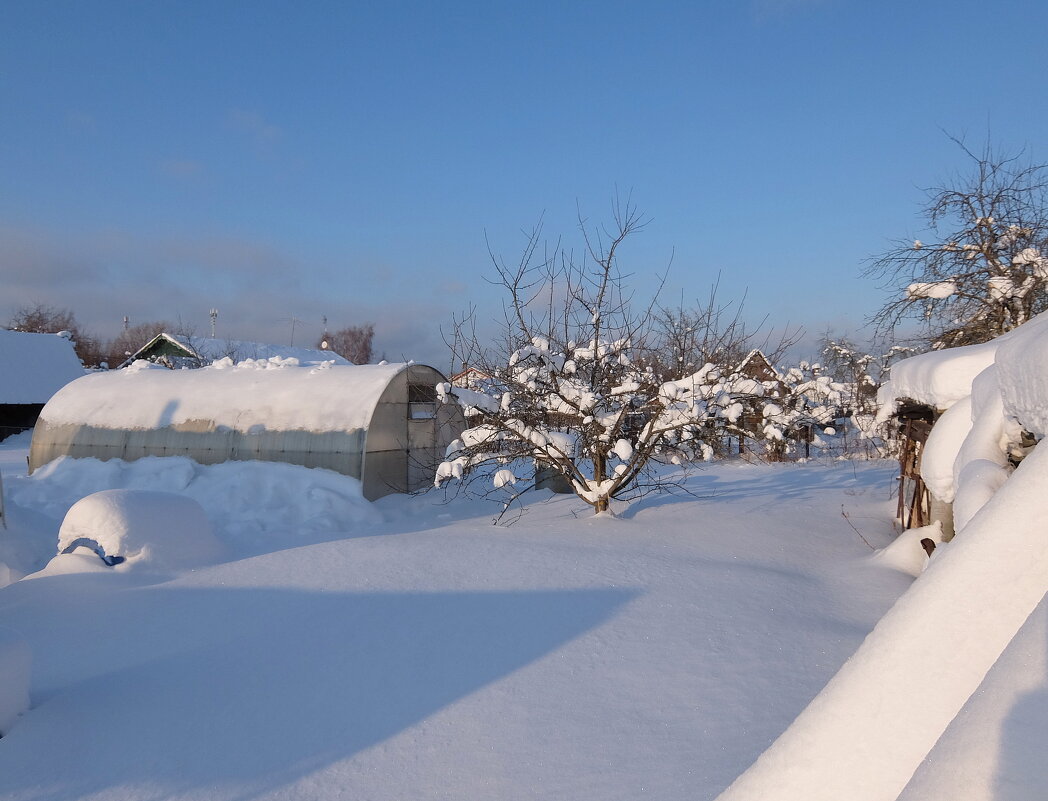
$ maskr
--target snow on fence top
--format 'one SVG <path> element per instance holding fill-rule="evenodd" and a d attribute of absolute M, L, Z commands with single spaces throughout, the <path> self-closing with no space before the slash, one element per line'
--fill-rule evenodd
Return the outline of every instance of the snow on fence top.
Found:
<path fill-rule="evenodd" d="M 1044 407 L 1048 394 L 1048 313 L 1042 313 L 1025 324 L 986 343 L 925 353 L 897 362 L 891 369 L 891 379 L 879 390 L 878 401 L 881 406 L 879 419 L 888 419 L 900 400 L 909 399 L 944 411 L 971 395 L 974 381 L 979 374 L 992 365 L 997 365 L 996 373 L 1005 406 L 1030 432 L 1041 434 L 1048 433 L 1048 410 Z"/>
<path fill-rule="evenodd" d="M 305 430 L 310 431 L 353 430 L 367 427 L 376 404 L 391 380 L 410 365 L 404 363 L 354 366 L 321 365 L 301 367 L 296 359 L 248 360 L 235 365 L 228 357 L 198 370 L 171 370 L 140 360 L 124 370 L 88 375 L 65 387 L 52 398 L 42 415 L 49 425 L 75 424 L 110 429 L 148 429 L 207 421 L 210 428 L 244 432 Z"/>
<path fill-rule="evenodd" d="M 970 394 L 972 382 L 979 373 L 993 363 L 998 344 L 998 340 L 985 343 L 925 353 L 899 361 L 891 367 L 891 379 L 880 388 L 877 400 L 881 407 L 879 419 L 886 419 L 891 416 L 900 400 L 909 399 L 936 409 L 945 410 Z"/>
<path fill-rule="evenodd" d="M 67 383 L 84 376 L 84 368 L 74 350 L 72 342 L 63 335 L 28 333 L 0 329 L 0 404 L 42 404 Z"/>

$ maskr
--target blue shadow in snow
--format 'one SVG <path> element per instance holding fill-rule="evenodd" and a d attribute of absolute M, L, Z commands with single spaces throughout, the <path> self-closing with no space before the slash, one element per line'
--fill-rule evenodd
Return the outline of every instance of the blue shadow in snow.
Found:
<path fill-rule="evenodd" d="M 1041 686 L 1022 694 L 1016 701 L 1003 722 L 994 795 L 995 801 L 1028 801 L 1032 799 L 1048 797 L 1048 765 L 1045 759 L 1045 731 L 1048 724 L 1048 683 L 1043 680 Z M 1032 637 L 1041 640 L 1044 646 L 1048 646 L 1048 597 L 1038 605 L 1024 625 Z M 1035 656 L 1030 656 L 1035 665 L 1041 661 Z"/>
<path fill-rule="evenodd" d="M 886 498 L 893 486 L 892 481 L 898 469 L 894 464 L 872 468 L 863 464 L 860 470 L 850 462 L 830 463 L 788 464 L 754 466 L 740 464 L 729 470 L 719 470 L 715 473 L 699 471 L 689 476 L 683 483 L 684 489 L 646 496 L 631 503 L 621 516 L 629 519 L 642 510 L 683 502 L 715 503 L 773 498 L 777 500 L 805 501 L 814 498 L 818 493 L 835 490 L 846 492 L 852 488 L 862 492 L 869 488 L 884 487 Z"/>
<path fill-rule="evenodd" d="M 34 707 L 0 743 L 0 787 L 11 799 L 77 799 L 114 787 L 151 788 L 166 798 L 219 785 L 241 799 L 293 782 L 393 736 L 441 709 L 538 659 L 609 619 L 637 593 L 613 590 L 402 593 L 323 593 L 278 589 L 115 589 L 105 576 L 76 576 L 83 602 L 72 609 L 65 591 L 64 617 L 53 632 L 29 632 L 37 666 Z"/>

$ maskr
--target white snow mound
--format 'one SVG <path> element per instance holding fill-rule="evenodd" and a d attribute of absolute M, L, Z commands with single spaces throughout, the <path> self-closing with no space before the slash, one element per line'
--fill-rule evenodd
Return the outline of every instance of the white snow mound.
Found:
<path fill-rule="evenodd" d="M 90 548 L 109 558 L 123 557 L 127 565 L 144 564 L 161 569 L 194 567 L 222 560 L 224 550 L 214 535 L 211 523 L 200 504 L 188 497 L 172 493 L 141 490 L 117 489 L 93 493 L 75 503 L 66 515 L 60 528 L 58 550 L 60 554 L 74 550 L 79 545 Z"/>

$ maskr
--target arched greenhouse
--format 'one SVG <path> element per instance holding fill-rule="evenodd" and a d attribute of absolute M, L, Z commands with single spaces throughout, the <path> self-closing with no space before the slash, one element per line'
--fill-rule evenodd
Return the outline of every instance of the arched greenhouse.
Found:
<path fill-rule="evenodd" d="M 246 361 L 236 365 L 225 359 L 200 370 L 171 370 L 141 361 L 119 371 L 92 374 L 67 384 L 45 405 L 35 429 L 30 452 L 30 472 L 59 457 L 135 460 L 147 456 L 186 456 L 202 464 L 241 460 L 263 460 L 330 469 L 362 480 L 364 496 L 371 500 L 393 492 L 414 491 L 432 483 L 434 472 L 447 447 L 465 427 L 458 406 L 437 404 L 435 385 L 446 379 L 432 367 L 412 363 L 348 366 L 300 366 L 293 360 Z"/>

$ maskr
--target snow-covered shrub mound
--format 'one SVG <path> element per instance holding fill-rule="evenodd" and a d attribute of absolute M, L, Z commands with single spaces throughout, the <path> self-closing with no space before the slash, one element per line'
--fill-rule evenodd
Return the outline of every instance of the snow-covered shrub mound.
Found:
<path fill-rule="evenodd" d="M 228 544 L 246 546 L 247 551 L 254 552 L 311 541 L 335 531 L 349 531 L 382 519 L 374 507 L 363 496 L 360 481 L 331 471 L 286 464 L 251 461 L 201 465 L 185 457 L 147 457 L 134 461 L 61 458 L 35 471 L 32 476 L 11 483 L 8 499 L 25 507 L 35 509 L 60 520 L 75 502 L 92 493 L 109 489 L 139 489 L 178 493 L 193 499 L 204 509 L 215 528 L 216 535 Z"/>
<path fill-rule="evenodd" d="M 129 565 L 140 564 L 159 569 L 173 569 L 199 566 L 221 560 L 224 550 L 213 534 L 211 523 L 200 504 L 188 497 L 172 493 L 143 490 L 116 489 L 94 493 L 75 503 L 66 515 L 59 533 L 58 550 L 60 554 L 70 552 L 80 546 L 95 550 L 106 562 L 125 561 Z"/>
<path fill-rule="evenodd" d="M 29 646 L 18 632 L 0 627 L 0 736 L 5 735 L 14 724 L 17 718 L 29 708 L 29 688 L 31 661 L 31 652 Z"/>

